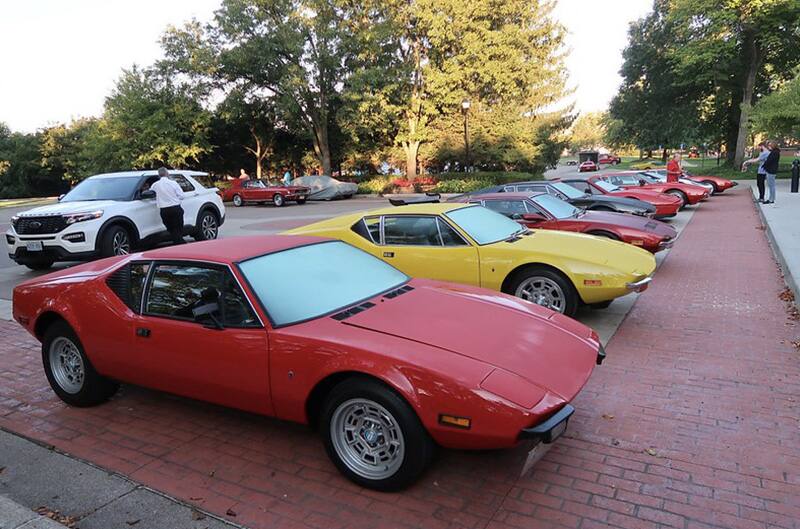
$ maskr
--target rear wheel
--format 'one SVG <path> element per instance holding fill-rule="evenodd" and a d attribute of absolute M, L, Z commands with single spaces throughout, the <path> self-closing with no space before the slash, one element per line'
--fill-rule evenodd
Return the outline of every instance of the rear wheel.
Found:
<path fill-rule="evenodd" d="M 120 225 L 115 225 L 108 228 L 102 236 L 101 245 L 101 253 L 103 257 L 118 256 L 130 254 L 133 248 L 132 238 L 130 232 L 124 227 Z"/>
<path fill-rule="evenodd" d="M 282 207 L 285 203 L 284 198 L 281 194 L 275 194 L 273 197 L 273 202 L 274 206 L 278 207 Z"/>
<path fill-rule="evenodd" d="M 665 193 L 674 196 L 680 199 L 681 201 L 680 209 L 681 209 L 687 205 L 688 201 L 687 196 L 682 191 L 673 189 L 674 190 L 669 190 Z"/>
<path fill-rule="evenodd" d="M 523 299 L 569 316 L 573 316 L 579 304 L 579 297 L 572 283 L 559 273 L 539 266 L 526 268 L 516 273 L 510 284 L 509 293 Z"/>
<path fill-rule="evenodd" d="M 219 222 L 215 213 L 206 209 L 201 215 L 199 221 L 196 234 L 194 238 L 198 241 L 213 240 L 218 237 L 219 229 Z"/>
<path fill-rule="evenodd" d="M 396 392 L 378 382 L 361 378 L 350 378 L 336 385 L 328 395 L 320 417 L 320 428 L 328 455 L 340 471 L 353 482 L 368 488 L 384 491 L 398 490 L 416 481 L 431 461 L 435 445 L 411 406 Z"/>
<path fill-rule="evenodd" d="M 36 271 L 40 271 L 50 269 L 54 263 L 54 261 L 46 260 L 41 261 L 31 262 L 25 263 L 25 266 L 32 270 Z"/>
<path fill-rule="evenodd" d="M 235 207 L 240 207 L 244 205 L 244 202 L 241 196 L 237 194 L 233 196 L 233 200 L 232 200 Z"/>
<path fill-rule="evenodd" d="M 42 359 L 47 378 L 53 390 L 61 400 L 72 406 L 83 407 L 93 406 L 107 401 L 117 390 L 119 385 L 111 380 L 98 374 L 85 354 L 82 344 L 73 330 L 66 322 L 60 321 L 55 323 L 47 329 L 42 342 Z"/>
<path fill-rule="evenodd" d="M 300 198 L 296 201 L 298 205 L 302 205 L 306 203 L 307 199 L 305 198 Z"/>

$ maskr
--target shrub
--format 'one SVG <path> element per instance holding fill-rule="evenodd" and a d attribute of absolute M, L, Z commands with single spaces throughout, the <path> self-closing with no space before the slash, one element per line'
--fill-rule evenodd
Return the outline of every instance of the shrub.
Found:
<path fill-rule="evenodd" d="M 358 194 L 379 194 L 390 193 L 393 187 L 392 183 L 388 177 L 375 177 L 358 183 Z"/>
<path fill-rule="evenodd" d="M 537 180 L 543 179 L 542 175 L 523 172 L 484 171 L 480 171 L 471 173 L 455 172 L 446 172 L 435 175 L 439 181 L 456 180 L 486 180 L 491 182 L 491 185 L 497 185 L 510 182 Z"/>
<path fill-rule="evenodd" d="M 465 193 L 496 185 L 491 179 L 480 179 L 470 178 L 468 179 L 452 179 L 440 181 L 433 191 L 440 193 Z"/>

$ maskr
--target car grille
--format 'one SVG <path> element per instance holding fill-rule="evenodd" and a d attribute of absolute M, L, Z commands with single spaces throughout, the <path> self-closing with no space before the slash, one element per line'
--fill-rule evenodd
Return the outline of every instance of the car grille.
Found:
<path fill-rule="evenodd" d="M 20 217 L 14 225 L 16 232 L 21 235 L 46 234 L 58 233 L 64 229 L 67 225 L 63 216 L 59 215 L 51 216 L 27 217 Z"/>

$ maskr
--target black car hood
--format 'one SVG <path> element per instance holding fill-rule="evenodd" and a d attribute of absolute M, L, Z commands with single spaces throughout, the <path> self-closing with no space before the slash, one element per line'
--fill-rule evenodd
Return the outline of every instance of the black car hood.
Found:
<path fill-rule="evenodd" d="M 602 196 L 592 195 L 588 195 L 584 197 L 572 199 L 568 201 L 574 205 L 580 207 L 587 207 L 593 205 L 607 205 L 610 207 L 616 207 L 623 208 L 627 210 L 634 209 L 640 209 L 653 214 L 657 209 L 652 204 L 640 200 L 621 197 Z"/>

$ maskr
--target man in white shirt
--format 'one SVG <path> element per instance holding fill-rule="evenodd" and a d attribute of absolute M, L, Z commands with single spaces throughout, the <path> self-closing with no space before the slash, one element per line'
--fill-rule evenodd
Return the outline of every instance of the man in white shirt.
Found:
<path fill-rule="evenodd" d="M 183 233 L 183 220 L 184 212 L 180 204 L 183 199 L 183 192 L 178 183 L 169 178 L 169 173 L 166 168 L 162 167 L 158 169 L 159 180 L 152 184 L 150 189 L 156 193 L 156 202 L 159 209 L 161 218 L 167 230 L 172 238 L 174 244 L 184 244 Z"/>

